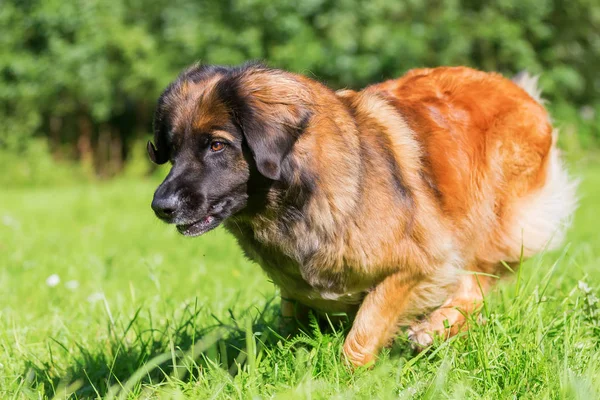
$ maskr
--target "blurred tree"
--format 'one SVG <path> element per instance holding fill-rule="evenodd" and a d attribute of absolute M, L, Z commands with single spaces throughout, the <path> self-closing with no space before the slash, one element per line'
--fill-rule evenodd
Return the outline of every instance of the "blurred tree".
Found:
<path fill-rule="evenodd" d="M 523 69 L 542 74 L 542 84 L 549 99 L 575 107 L 599 110 L 600 79 L 595 70 L 600 63 L 600 3 L 596 0 L 500 0 L 489 2 L 470 0 L 407 0 L 403 1 L 315 0 L 117 0 L 109 2 L 98 0 L 7 0 L 0 8 L 0 114 L 0 147 L 15 152 L 24 150 L 33 136 L 46 137 L 55 157 L 78 159 L 94 167 L 100 175 L 111 175 L 120 170 L 134 139 L 149 132 L 154 102 L 159 93 L 183 67 L 199 60 L 206 63 L 235 64 L 251 59 L 264 59 L 272 66 L 302 73 L 324 81 L 334 87 L 360 87 L 369 83 L 398 76 L 411 68 L 442 65 L 465 65 L 512 74 Z M 596 125 L 589 133 L 600 138 L 600 133 Z"/>

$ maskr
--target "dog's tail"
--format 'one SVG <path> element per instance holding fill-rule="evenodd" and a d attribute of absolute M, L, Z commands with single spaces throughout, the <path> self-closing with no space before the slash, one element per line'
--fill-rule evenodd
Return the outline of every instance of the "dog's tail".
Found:
<path fill-rule="evenodd" d="M 519 200 L 518 204 L 514 205 L 515 214 L 514 216 L 513 231 L 505 237 L 507 248 L 511 248 L 513 259 L 522 251 L 528 257 L 543 250 L 555 249 L 561 245 L 567 229 L 572 221 L 573 215 L 578 205 L 577 187 L 580 181 L 572 178 L 568 173 L 560 156 L 560 152 L 556 145 L 558 134 L 556 128 L 553 132 L 553 142 L 548 158 L 546 170 L 547 176 L 544 185 L 538 190 Z M 513 77 L 512 81 L 524 90 L 535 100 L 540 104 L 544 104 L 538 84 L 538 76 L 534 76 L 525 71 L 521 71 Z"/>
<path fill-rule="evenodd" d="M 512 81 L 524 90 L 535 100 L 539 103 L 543 105 L 544 100 L 541 96 L 541 91 L 538 86 L 539 75 L 532 75 L 524 70 L 513 77 Z"/>

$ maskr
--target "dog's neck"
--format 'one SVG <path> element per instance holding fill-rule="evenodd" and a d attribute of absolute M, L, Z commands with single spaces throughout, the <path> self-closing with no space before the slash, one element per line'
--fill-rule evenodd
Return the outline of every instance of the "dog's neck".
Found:
<path fill-rule="evenodd" d="M 248 187 L 253 189 L 248 198 L 248 206 L 236 217 L 258 230 L 266 230 L 284 235 L 293 234 L 293 225 L 298 223 L 309 224 L 306 229 L 314 229 L 336 235 L 352 216 L 353 211 L 360 199 L 360 186 L 361 172 L 359 129 L 353 116 L 352 110 L 343 97 L 339 97 L 332 91 L 319 84 L 312 91 L 319 91 L 319 95 L 310 106 L 313 117 L 310 123 L 298 139 L 292 152 L 287 156 L 282 165 L 283 177 L 280 181 L 271 181 L 252 172 Z"/>
<path fill-rule="evenodd" d="M 244 234 L 273 249 L 277 249 L 298 262 L 303 263 L 317 253 L 327 252 L 328 263 L 342 264 L 352 260 L 359 262 L 364 246 L 380 246 L 398 238 L 389 236 L 390 232 L 411 231 L 414 212 L 414 201 L 410 183 L 404 181 L 402 169 L 419 157 L 419 150 L 409 128 L 381 93 L 367 89 L 362 92 L 344 91 L 337 94 L 319 85 L 315 90 L 328 90 L 320 99 L 328 107 L 322 107 L 317 99 L 311 104 L 313 117 L 282 165 L 284 180 L 268 183 L 258 195 L 252 194 L 248 204 L 254 205 L 252 213 L 247 213 L 239 221 L 248 227 Z M 393 220 L 395 226 L 381 226 L 381 233 L 375 237 L 364 237 L 348 231 L 354 226 L 376 225 Z"/>

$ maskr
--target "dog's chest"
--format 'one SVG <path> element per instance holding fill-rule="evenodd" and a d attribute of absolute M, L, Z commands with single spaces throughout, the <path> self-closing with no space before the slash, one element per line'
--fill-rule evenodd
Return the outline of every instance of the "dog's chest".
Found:
<path fill-rule="evenodd" d="M 269 277 L 281 290 L 283 295 L 297 300 L 306 305 L 324 312 L 354 312 L 364 296 L 365 290 L 350 288 L 345 284 L 347 276 L 341 277 L 337 274 L 335 279 L 326 279 L 325 285 L 315 285 L 310 283 L 303 274 L 303 263 L 311 263 L 310 254 L 305 254 L 303 259 L 296 259 L 282 250 L 280 246 L 256 239 L 255 232 L 249 226 L 238 224 L 226 227 L 237 239 L 246 256 L 260 265 Z M 326 270 L 328 266 L 321 266 L 321 270 Z M 320 269 L 318 266 L 312 268 Z"/>

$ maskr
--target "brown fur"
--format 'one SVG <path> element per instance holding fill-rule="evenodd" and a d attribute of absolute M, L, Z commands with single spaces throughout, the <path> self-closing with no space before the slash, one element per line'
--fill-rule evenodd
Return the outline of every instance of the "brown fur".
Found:
<path fill-rule="evenodd" d="M 414 70 L 399 79 L 373 85 L 359 92 L 347 90 L 336 93 L 307 77 L 255 66 L 240 73 L 239 81 L 254 117 L 263 121 L 265 138 L 289 127 L 295 136 L 292 149 L 285 157 L 285 178 L 271 184 L 258 211 L 241 211 L 223 222 L 251 259 L 255 260 L 281 289 L 282 295 L 322 312 L 357 313 L 343 349 L 346 355 L 356 366 L 369 363 L 398 330 L 398 326 L 411 324 L 410 337 L 422 345 L 430 344 L 432 333 L 454 334 L 464 325 L 464 313 L 476 310 L 484 293 L 496 279 L 472 273 L 501 274 L 500 262 L 518 263 L 522 245 L 528 257 L 540 251 L 563 231 L 562 226 L 574 208 L 574 187 L 566 178 L 553 145 L 551 124 L 544 108 L 523 89 L 500 76 L 460 67 Z M 192 123 L 197 133 L 227 130 L 232 123 L 228 104 L 213 90 L 222 76 L 218 73 L 194 83 L 186 82 L 162 102 L 175 127 Z M 554 225 L 543 226 L 543 214 L 524 214 L 530 203 L 558 216 Z M 290 313 L 293 308 L 284 302 L 283 313 Z M 421 322 L 415 318 L 429 312 L 433 312 Z M 449 331 L 444 326 L 444 319 L 451 324 Z M 268 172 L 277 166 L 265 165 Z"/>

